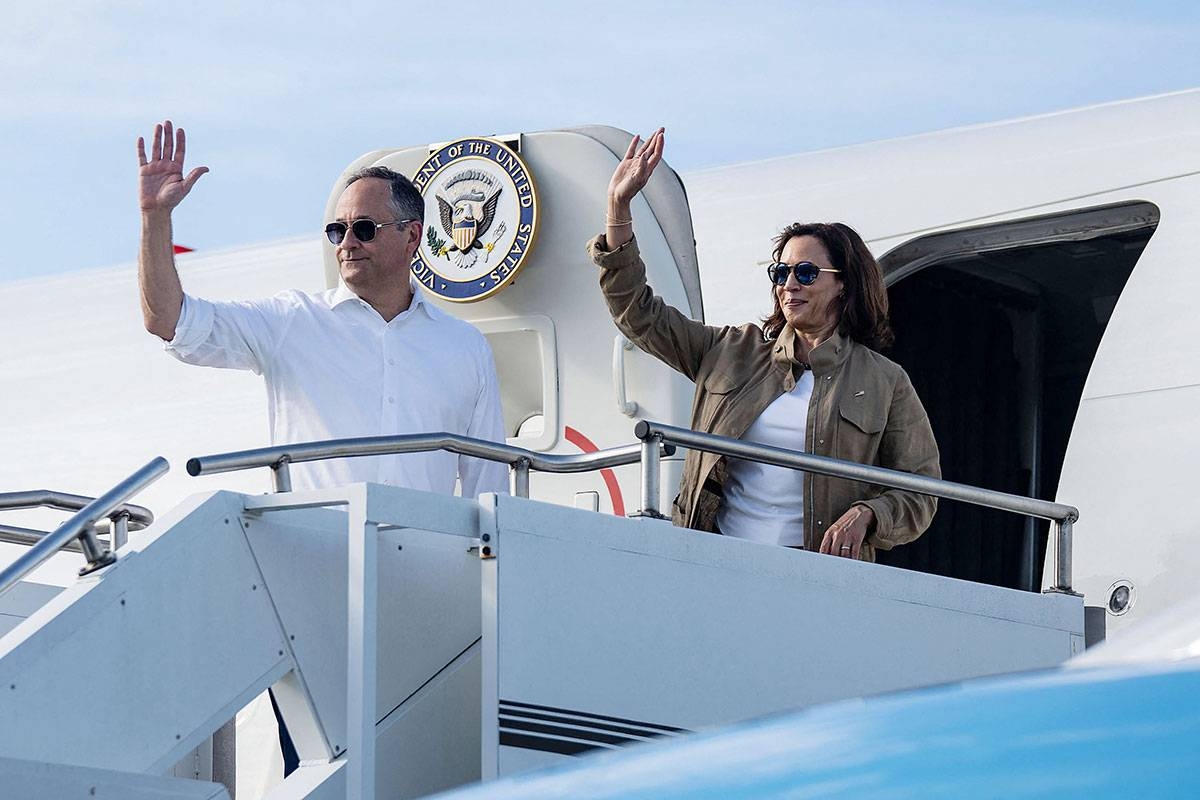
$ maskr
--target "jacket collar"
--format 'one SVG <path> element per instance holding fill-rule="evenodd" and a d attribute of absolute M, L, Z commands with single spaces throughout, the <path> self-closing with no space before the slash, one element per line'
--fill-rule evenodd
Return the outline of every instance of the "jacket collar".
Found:
<path fill-rule="evenodd" d="M 851 349 L 851 342 L 836 330 L 830 337 L 810 352 L 808 363 L 814 375 L 823 375 L 833 371 L 845 361 Z M 796 331 L 786 324 L 778 337 L 773 357 L 776 361 L 788 364 L 796 363 Z"/>

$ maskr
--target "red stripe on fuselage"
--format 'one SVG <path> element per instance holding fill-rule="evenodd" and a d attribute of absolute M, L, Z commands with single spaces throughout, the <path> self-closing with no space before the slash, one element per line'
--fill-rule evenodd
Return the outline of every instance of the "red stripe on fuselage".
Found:
<path fill-rule="evenodd" d="M 622 493 L 614 472 L 611 468 L 606 468 L 599 471 L 609 491 L 614 515 L 625 517 L 625 511 Z M 564 426 L 564 432 L 565 438 L 585 453 L 597 452 L 599 448 L 585 435 L 569 426 Z"/>

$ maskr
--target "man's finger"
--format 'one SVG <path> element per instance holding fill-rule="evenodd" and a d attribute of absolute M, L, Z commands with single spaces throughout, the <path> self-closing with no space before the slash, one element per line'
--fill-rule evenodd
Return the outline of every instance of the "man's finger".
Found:
<path fill-rule="evenodd" d="M 163 126 L 163 145 L 162 156 L 164 160 L 173 160 L 174 152 L 174 138 L 173 125 L 170 120 L 165 120 Z"/>
<path fill-rule="evenodd" d="M 147 161 L 145 147 L 145 142 L 143 137 L 139 136 L 137 140 L 137 152 L 140 166 L 146 166 L 148 162 Z"/>
<path fill-rule="evenodd" d="M 151 160 L 158 160 L 161 156 L 161 147 L 163 128 L 161 124 L 156 124 L 154 134 L 150 156 Z"/>
<path fill-rule="evenodd" d="M 185 158 L 186 140 L 184 129 L 178 128 L 176 132 L 176 143 L 175 158 L 182 167 Z"/>
<path fill-rule="evenodd" d="M 209 171 L 209 168 L 201 166 L 203 167 L 197 167 L 190 171 L 184 181 L 184 186 L 185 192 L 190 192 L 191 189 L 201 176 Z"/>

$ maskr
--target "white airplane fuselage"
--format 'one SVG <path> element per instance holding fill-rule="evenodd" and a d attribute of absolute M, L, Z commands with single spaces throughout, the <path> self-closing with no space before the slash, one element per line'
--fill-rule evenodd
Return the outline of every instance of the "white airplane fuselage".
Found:
<path fill-rule="evenodd" d="M 635 230 L 656 292 L 710 326 L 757 322 L 771 309 L 765 269 L 776 233 L 796 220 L 845 221 L 861 233 L 885 272 L 898 342 L 890 355 L 907 369 L 930 414 L 947 479 L 1070 504 L 1081 509 L 1073 546 L 1073 587 L 1087 605 L 1103 607 L 1109 637 L 1194 594 L 1200 554 L 1188 546 L 1195 523 L 1188 511 L 1192 454 L 1200 448 L 1200 317 L 1190 308 L 1200 280 L 1190 261 L 1200 234 L 1200 90 L 677 175 L 663 166 L 634 206 Z M 1 285 L 0 341 L 11 342 L 0 384 L 6 412 L 0 420 L 0 491 L 42 488 L 96 495 L 152 456 L 165 455 L 177 468 L 134 501 L 164 514 L 194 493 L 221 488 L 252 495 L 269 489 L 266 470 L 190 478 L 181 467 L 189 457 L 267 445 L 263 390 L 258 376 L 182 366 L 142 329 L 134 267 L 128 265 Z M 499 370 L 510 443 L 539 452 L 565 454 L 630 443 L 637 419 L 688 425 L 692 384 L 648 356 L 624 348 L 603 304 L 584 244 L 603 224 L 605 185 L 629 135 L 608 127 L 528 133 L 516 140 L 537 188 L 541 219 L 528 259 L 512 284 L 473 303 L 435 302 L 479 327 L 490 338 Z M 926 538 L 881 557 L 884 564 L 1035 592 L 1052 584 L 1054 559 L 1041 524 L 944 503 Z M 319 292 L 337 281 L 331 247 L 313 237 L 177 258 L 185 291 L 212 299 L 262 297 L 290 287 Z M 533 475 L 531 498 L 621 516 L 638 510 L 639 475 L 632 464 L 604 474 Z M 381 163 L 412 174 L 430 155 L 428 144 L 367 153 L 346 169 Z M 79 556 L 63 553 L 28 577 L 33 582 L 71 587 Z M 670 508 L 682 462 L 666 459 L 660 508 Z M 49 530 L 56 522 L 43 511 L 6 515 L 0 521 Z M 25 552 L 20 545 L 0 544 L 0 567 Z M 0 612 L 0 636 L 21 622 Z"/>

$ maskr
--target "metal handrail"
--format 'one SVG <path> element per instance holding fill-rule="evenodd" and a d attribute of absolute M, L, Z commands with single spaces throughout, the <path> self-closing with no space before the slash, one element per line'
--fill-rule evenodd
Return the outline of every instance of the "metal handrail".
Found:
<path fill-rule="evenodd" d="M 276 446 L 193 458 L 187 462 L 187 472 L 193 476 L 261 467 L 271 468 L 275 492 L 291 491 L 289 463 L 338 458 L 444 450 L 508 464 L 514 470 L 514 495 L 529 497 L 529 470 L 564 473 L 582 472 L 638 462 L 642 465 L 641 517 L 665 518 L 660 509 L 660 457 L 674 454 L 676 446 L 928 495 L 1050 520 L 1056 546 L 1055 584 L 1050 591 L 1072 593 L 1072 529 L 1080 513 L 1076 507 L 889 469 L 763 445 L 643 420 L 634 428 L 639 443 L 586 454 L 558 455 L 539 453 L 514 446 L 443 432 L 339 439 Z"/>
<path fill-rule="evenodd" d="M 560 455 L 541 453 L 510 445 L 444 432 L 349 438 L 290 444 L 192 458 L 187 461 L 187 472 L 193 476 L 262 467 L 271 467 L 274 492 L 291 491 L 289 464 L 334 458 L 400 454 L 441 450 L 507 464 L 514 470 L 514 495 L 528 498 L 530 470 L 552 473 L 578 473 L 637 463 L 641 460 L 643 446 L 638 443 L 588 453 Z M 667 444 L 661 454 L 672 455 L 675 449 Z"/>
<path fill-rule="evenodd" d="M 39 490 L 0 493 L 0 510 L 11 510 L 43 507 L 60 510 L 77 511 L 84 508 L 96 498 L 45 489 Z M 124 514 L 129 515 L 130 530 L 141 530 L 153 523 L 154 515 L 148 508 L 132 504 L 123 504 L 108 515 Z"/>
<path fill-rule="evenodd" d="M 643 420 L 636 425 L 635 434 L 647 448 L 643 463 L 643 513 L 658 514 L 657 465 L 654 451 L 662 443 L 834 477 L 884 486 L 1050 520 L 1056 544 L 1055 592 L 1072 593 L 1072 526 L 1079 516 L 1078 508 L 1068 505 L 1020 496 L 890 469 L 804 453 Z"/>
<path fill-rule="evenodd" d="M 96 498 L 44 489 L 26 491 L 0 493 L 0 511 L 39 508 L 70 511 L 80 511 Z M 107 530 L 99 525 L 95 526 L 98 533 L 108 533 L 110 538 L 110 549 L 115 550 L 124 545 L 124 537 L 128 532 L 142 530 L 154 522 L 154 515 L 148 508 L 131 504 L 123 504 L 108 515 L 109 525 Z M 51 532 L 15 526 L 0 524 L 0 542 L 28 545 L 35 544 Z M 76 540 L 62 547 L 67 550 L 82 552 L 83 548 Z M 124 525 L 118 521 L 122 518 L 126 519 Z"/>
<path fill-rule="evenodd" d="M 125 509 L 125 501 L 170 470 L 165 458 L 157 457 L 106 492 L 86 505 L 51 533 L 45 536 L 27 552 L 0 572 L 0 595 L 8 590 L 70 542 L 78 539 L 89 562 L 80 571 L 81 576 L 115 562 L 113 550 L 101 550 L 95 536 L 94 526 L 102 518 L 112 518 L 115 525 L 121 525 L 133 515 Z"/>
<path fill-rule="evenodd" d="M 0 542 L 11 544 L 26 545 L 35 545 L 52 532 L 4 524 L 0 524 Z M 82 552 L 82 546 L 75 540 L 65 545 L 62 549 L 74 552 Z"/>

